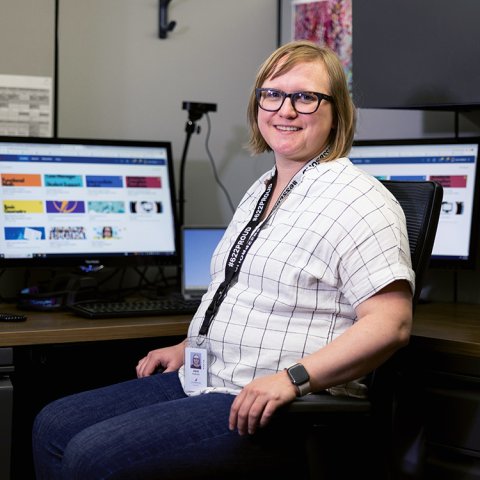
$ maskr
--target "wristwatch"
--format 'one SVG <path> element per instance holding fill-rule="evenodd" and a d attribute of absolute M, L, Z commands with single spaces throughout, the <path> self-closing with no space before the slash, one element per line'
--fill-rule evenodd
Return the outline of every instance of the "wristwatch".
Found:
<path fill-rule="evenodd" d="M 296 387 L 297 391 L 297 396 L 302 396 L 306 395 L 311 392 L 310 382 L 310 378 L 308 372 L 302 364 L 298 363 L 286 368 L 286 370 L 292 384 Z"/>

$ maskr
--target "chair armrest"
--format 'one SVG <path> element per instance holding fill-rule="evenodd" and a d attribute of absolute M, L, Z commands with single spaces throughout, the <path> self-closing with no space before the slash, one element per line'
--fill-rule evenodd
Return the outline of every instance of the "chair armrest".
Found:
<path fill-rule="evenodd" d="M 325 413 L 340 413 L 344 414 L 353 413 L 370 413 L 372 406 L 370 399 L 361 399 L 353 397 L 339 396 L 334 396 L 327 393 L 320 393 L 316 394 L 310 394 L 295 400 L 284 408 L 286 412 L 298 414 Z"/>

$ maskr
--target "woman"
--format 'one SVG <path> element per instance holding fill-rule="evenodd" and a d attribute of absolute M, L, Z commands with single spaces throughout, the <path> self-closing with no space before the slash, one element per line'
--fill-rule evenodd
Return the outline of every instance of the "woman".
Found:
<path fill-rule="evenodd" d="M 333 394 L 365 396 L 365 388 L 360 379 L 408 342 L 411 327 L 413 279 L 404 217 L 400 206 L 378 181 L 355 167 L 347 158 L 354 136 L 355 114 L 341 64 L 332 51 L 307 42 L 292 42 L 276 50 L 259 70 L 248 108 L 252 152 L 273 151 L 275 166 L 249 188 L 213 256 L 211 266 L 212 282 L 189 328 L 188 339 L 177 345 L 152 351 L 138 363 L 136 380 L 58 400 L 44 409 L 35 420 L 33 438 L 35 466 L 38 479 L 74 478 L 245 478 L 255 472 L 297 474 L 299 462 L 287 432 L 273 417 L 280 407 L 311 391 L 329 390 Z M 188 360 L 195 353 L 208 357 L 206 370 L 192 369 Z"/>

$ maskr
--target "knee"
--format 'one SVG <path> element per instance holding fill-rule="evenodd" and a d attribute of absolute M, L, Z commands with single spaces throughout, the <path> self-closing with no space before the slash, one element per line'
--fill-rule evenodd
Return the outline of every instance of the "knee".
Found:
<path fill-rule="evenodd" d="M 58 402 L 54 402 L 44 407 L 36 416 L 34 420 L 32 431 L 32 435 L 34 443 L 38 439 L 47 437 L 51 437 L 54 433 L 54 430 L 61 424 L 58 420 L 58 414 L 56 404 Z"/>
<path fill-rule="evenodd" d="M 77 479 L 98 478 L 103 478 L 105 477 L 100 475 L 100 470 L 97 465 L 97 457 L 100 452 L 91 451 L 88 444 L 84 441 L 80 439 L 75 438 L 71 440 L 66 448 L 62 461 L 62 470 L 63 478 L 67 478 L 71 480 Z"/>
<path fill-rule="evenodd" d="M 34 420 L 32 428 L 32 448 L 34 467 L 35 465 L 36 478 L 41 479 L 55 478 L 52 472 L 57 472 L 63 454 L 62 450 L 64 445 L 68 439 L 64 432 L 62 422 L 58 422 L 57 409 L 53 403 L 45 407 L 39 412 Z"/>
<path fill-rule="evenodd" d="M 63 448 L 67 445 L 70 440 L 81 428 L 81 416 L 79 419 L 78 409 L 71 405 L 66 398 L 61 398 L 50 403 L 43 407 L 41 411 L 35 417 L 32 428 L 32 442 L 34 451 L 40 452 L 45 449 L 61 456 Z"/>
<path fill-rule="evenodd" d="M 65 450 L 62 461 L 62 478 L 67 478 L 70 480 L 84 480 L 88 478 L 89 480 L 111 478 L 117 478 L 128 455 L 121 451 L 121 445 L 110 445 L 108 439 L 94 427 L 84 430 L 73 437 L 68 444 Z"/>
<path fill-rule="evenodd" d="M 67 478 L 70 480 L 77 480 L 110 478 L 114 471 L 116 452 L 113 446 L 109 444 L 108 439 L 98 426 L 92 426 L 76 434 L 69 442 L 65 449 L 62 461 L 62 478 Z"/>

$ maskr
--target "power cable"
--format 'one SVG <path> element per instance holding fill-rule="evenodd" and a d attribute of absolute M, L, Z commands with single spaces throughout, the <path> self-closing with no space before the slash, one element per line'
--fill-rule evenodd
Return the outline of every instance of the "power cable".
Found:
<path fill-rule="evenodd" d="M 207 123 L 208 126 L 205 141 L 205 148 L 210 162 L 216 183 L 218 184 L 223 191 L 226 197 L 233 214 L 235 208 L 228 192 L 224 185 L 222 183 L 219 177 L 214 160 L 209 148 L 209 141 L 211 130 L 211 122 L 208 113 L 206 113 Z"/>

